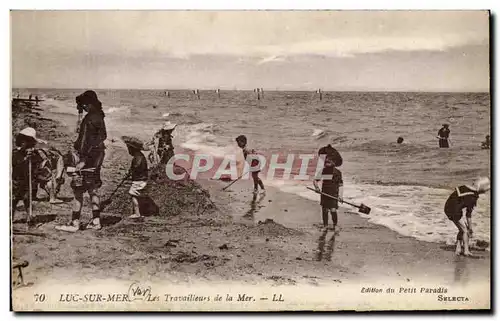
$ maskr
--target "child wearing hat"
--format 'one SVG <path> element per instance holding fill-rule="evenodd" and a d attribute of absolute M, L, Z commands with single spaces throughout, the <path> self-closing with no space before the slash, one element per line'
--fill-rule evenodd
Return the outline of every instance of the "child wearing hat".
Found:
<path fill-rule="evenodd" d="M 172 141 L 173 139 L 172 134 L 174 130 L 178 125 L 167 120 L 158 132 L 156 132 L 151 141 L 146 144 L 153 151 L 150 155 L 150 160 L 154 165 L 159 163 L 164 164 L 168 164 L 169 160 L 174 156 L 174 149 Z"/>
<path fill-rule="evenodd" d="M 12 153 L 12 215 L 14 216 L 17 205 L 22 199 L 25 209 L 28 214 L 28 220 L 32 217 L 29 194 L 30 182 L 34 184 L 33 177 L 30 177 L 30 172 L 34 170 L 35 167 L 33 157 L 32 159 L 34 148 L 39 141 L 36 136 L 36 130 L 30 127 L 27 127 L 19 132 L 15 139 L 15 147 Z"/>
<path fill-rule="evenodd" d="M 129 190 L 129 194 L 131 195 L 133 204 L 133 214 L 129 218 L 135 219 L 136 218 L 140 218 L 141 216 L 138 197 L 144 197 L 144 191 L 147 185 L 148 175 L 148 167 L 146 158 L 142 152 L 143 148 L 143 143 L 138 139 L 134 137 L 130 137 L 124 136 L 123 139 L 128 149 L 129 154 L 133 157 L 129 173 L 130 178 L 131 176 L 132 184 Z"/>
<path fill-rule="evenodd" d="M 456 242 L 456 249 L 455 254 L 459 256 L 462 252 L 466 257 L 471 255 L 469 248 L 469 238 L 473 233 L 471 216 L 480 194 L 486 193 L 490 188 L 490 179 L 483 177 L 476 180 L 472 186 L 466 185 L 462 185 L 456 188 L 454 192 L 450 195 L 445 204 L 444 211 L 449 220 L 450 220 L 454 223 L 458 230 Z M 462 219 L 463 213 L 463 209 L 466 209 L 466 218 L 464 223 Z"/>
<path fill-rule="evenodd" d="M 342 172 L 335 167 L 342 165 L 342 158 L 336 149 L 335 149 L 330 145 L 325 146 L 318 151 L 319 156 L 325 157 L 325 161 L 321 176 L 326 176 L 326 178 L 321 177 L 322 183 L 321 192 L 333 196 L 334 198 L 322 194 L 320 203 L 322 210 L 323 229 L 328 229 L 328 214 L 331 214 L 333 224 L 332 229 L 334 232 L 338 223 L 338 200 L 342 200 L 343 194 L 343 185 Z M 320 191 L 318 184 L 319 178 L 315 178 L 313 181 L 314 186 L 317 191 Z"/>

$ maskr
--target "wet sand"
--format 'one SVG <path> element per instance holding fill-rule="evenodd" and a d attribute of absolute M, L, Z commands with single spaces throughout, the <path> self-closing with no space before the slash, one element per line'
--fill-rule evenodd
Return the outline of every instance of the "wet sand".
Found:
<path fill-rule="evenodd" d="M 13 235 L 13 258 L 27 260 L 31 263 L 25 270 L 25 277 L 28 281 L 40 284 L 50 281 L 77 282 L 100 282 L 106 280 L 146 280 L 176 284 L 211 284 L 228 283 L 242 285 L 246 284 L 327 286 L 342 284 L 377 284 L 386 282 L 404 285 L 422 282 L 453 286 L 467 286 L 473 284 L 483 284 L 489 292 L 490 272 L 490 256 L 488 252 L 474 251 L 475 258 L 456 257 L 452 247 L 442 244 L 422 242 L 396 233 L 385 227 L 372 224 L 355 213 L 354 209 L 342 208 L 339 215 L 340 230 L 338 234 L 318 228 L 321 218 L 319 203 L 285 193 L 269 187 L 265 196 L 252 201 L 252 184 L 250 180 L 237 182 L 227 191 L 220 191 L 228 182 L 204 180 L 198 182 L 210 195 L 217 208 L 201 212 L 185 207 L 183 211 L 174 215 L 150 217 L 138 222 L 127 219 L 128 213 L 104 212 L 103 217 L 107 224 L 101 231 L 82 231 L 72 234 L 54 230 L 54 226 L 70 219 L 71 203 L 50 206 L 46 201 L 35 202 L 34 210 L 42 225 L 37 228 L 45 236 Z M 108 149 L 102 174 L 104 182 L 101 194 L 107 195 L 126 171 L 131 160 L 125 151 L 111 144 Z M 60 148 L 67 146 L 69 130 L 64 127 L 57 127 L 58 135 L 48 134 L 54 124 L 37 117 L 37 130 L 42 139 L 49 139 Z M 22 219 L 24 212 L 20 203 L 13 227 L 19 230 L 26 229 Z M 70 201 L 71 192 L 68 179 L 60 195 Z M 290 216 L 290 226 L 265 219 L 286 222 Z M 87 206 L 82 216 L 87 218 L 90 214 Z M 14 125 L 15 133 L 20 129 L 17 120 Z M 169 189 L 178 188 L 174 184 L 166 189 L 167 197 Z"/>

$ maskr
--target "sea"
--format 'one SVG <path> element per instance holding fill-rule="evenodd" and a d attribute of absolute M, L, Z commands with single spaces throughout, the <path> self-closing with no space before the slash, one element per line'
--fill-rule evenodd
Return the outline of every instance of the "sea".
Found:
<path fill-rule="evenodd" d="M 238 150 L 234 138 L 242 133 L 248 137 L 249 145 L 263 153 L 316 154 L 320 147 L 331 144 L 341 153 L 344 161 L 341 167 L 344 183 L 344 199 L 357 204 L 364 203 L 372 209 L 369 215 L 359 214 L 374 223 L 385 226 L 401 234 L 425 241 L 454 243 L 457 228 L 443 214 L 444 203 L 456 186 L 470 184 L 479 176 L 490 176 L 490 150 L 481 150 L 481 143 L 490 132 L 491 109 L 489 93 L 366 92 L 324 92 L 321 101 L 316 91 L 263 91 L 259 100 L 255 91 L 220 91 L 220 98 L 214 90 L 199 90 L 200 99 L 190 90 L 167 90 L 160 90 L 96 90 L 105 112 L 108 136 L 118 138 L 122 135 L 132 135 L 146 140 L 167 121 L 176 123 L 174 142 L 176 147 L 220 157 Z M 75 99 L 84 89 L 14 89 L 12 95 L 27 98 L 30 94 L 44 100 L 40 105 L 50 116 L 74 127 L 77 113 Z M 473 215 L 475 238 L 490 241 L 490 193 L 481 195 Z M 318 195 L 304 188 L 311 185 L 311 181 L 283 180 L 265 180 L 263 184 L 300 197 L 318 201 Z M 438 149 L 437 133 L 443 123 L 450 124 L 450 149 Z M 396 144 L 397 137 L 404 137 L 403 144 Z M 348 206 L 344 210 L 356 211 Z"/>

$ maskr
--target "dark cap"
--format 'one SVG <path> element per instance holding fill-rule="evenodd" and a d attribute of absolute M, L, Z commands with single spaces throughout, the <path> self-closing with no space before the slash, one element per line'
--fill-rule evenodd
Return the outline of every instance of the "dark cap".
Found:
<path fill-rule="evenodd" d="M 449 124 L 442 124 L 443 127 L 449 127 Z"/>

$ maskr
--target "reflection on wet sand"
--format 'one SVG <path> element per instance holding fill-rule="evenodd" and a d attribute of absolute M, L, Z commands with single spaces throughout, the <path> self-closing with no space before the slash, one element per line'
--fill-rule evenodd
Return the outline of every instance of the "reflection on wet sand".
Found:
<path fill-rule="evenodd" d="M 252 200 L 250 205 L 250 209 L 243 215 L 243 217 L 249 219 L 253 219 L 254 215 L 261 207 L 262 206 L 257 206 L 261 203 L 265 196 L 265 194 L 259 194 L 261 195 L 255 194 L 253 194 Z"/>
<path fill-rule="evenodd" d="M 460 283 L 464 285 L 468 284 L 469 279 L 470 270 L 467 268 L 467 264 L 468 258 L 459 256 L 455 258 L 454 282 L 455 283 Z"/>
<path fill-rule="evenodd" d="M 325 260 L 326 261 L 331 261 L 334 248 L 335 240 L 335 233 L 332 233 L 332 235 L 328 241 L 328 243 L 326 243 L 326 238 L 328 231 L 329 230 L 324 230 L 318 239 L 318 248 L 316 258 L 317 261 Z M 325 246 L 325 242 L 326 244 L 326 249 Z"/>

